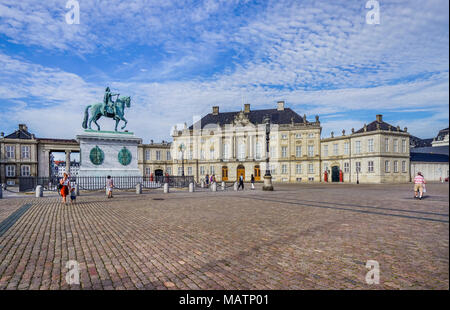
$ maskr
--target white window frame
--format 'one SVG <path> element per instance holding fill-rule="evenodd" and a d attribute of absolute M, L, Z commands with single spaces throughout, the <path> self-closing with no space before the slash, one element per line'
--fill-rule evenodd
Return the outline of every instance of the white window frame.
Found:
<path fill-rule="evenodd" d="M 405 173 L 407 172 L 406 163 L 406 161 L 402 161 L 402 172 Z"/>
<path fill-rule="evenodd" d="M 281 149 L 281 154 L 282 158 L 287 158 L 287 146 L 282 146 Z"/>
<path fill-rule="evenodd" d="M 296 157 L 301 157 L 302 155 L 302 147 L 301 145 L 297 145 L 296 148 Z"/>
<path fill-rule="evenodd" d="M 15 157 L 15 146 L 13 145 L 6 145 L 5 150 L 5 154 L 7 159 L 14 159 Z"/>
<path fill-rule="evenodd" d="M 308 155 L 309 157 L 313 157 L 314 155 L 314 145 L 308 145 Z"/>
<path fill-rule="evenodd" d="M 156 152 L 156 160 L 161 160 L 161 152 L 162 151 L 158 150 Z"/>
<path fill-rule="evenodd" d="M 385 173 L 390 173 L 390 162 L 391 161 L 387 160 L 385 162 Z"/>
<path fill-rule="evenodd" d="M 324 145 L 324 150 L 323 148 L 324 153 L 324 157 L 328 157 L 328 145 Z"/>
<path fill-rule="evenodd" d="M 374 171 L 374 161 L 368 161 L 368 171 L 369 173 L 373 173 Z"/>
<path fill-rule="evenodd" d="M 361 163 L 362 162 L 358 161 L 356 162 L 355 163 L 355 171 L 359 173 L 361 173 Z"/>
<path fill-rule="evenodd" d="M 339 146 L 336 142 L 334 145 L 333 143 L 333 155 L 337 156 L 338 154 L 339 156 Z"/>
<path fill-rule="evenodd" d="M 344 172 L 347 173 L 350 171 L 350 166 L 349 162 L 344 162 Z"/>
<path fill-rule="evenodd" d="M 27 145 L 23 145 L 22 147 L 21 145 L 21 158 L 24 159 L 30 159 L 31 157 L 31 147 Z"/>
<path fill-rule="evenodd" d="M 345 155 L 349 155 L 349 149 L 350 145 L 349 142 L 345 142 L 344 145 L 344 153 Z"/>
<path fill-rule="evenodd" d="M 166 151 L 166 158 L 167 160 L 171 160 L 171 152 L 170 151 Z"/>
<path fill-rule="evenodd" d="M 389 152 L 390 146 L 389 148 L 390 140 L 389 138 L 385 138 L 385 152 Z"/>
<path fill-rule="evenodd" d="M 146 151 L 145 149 L 145 159 L 146 161 L 150 161 L 151 159 L 151 150 L 147 149 Z"/>
<path fill-rule="evenodd" d="M 287 164 L 282 164 L 281 169 L 281 174 L 287 174 Z"/>
<path fill-rule="evenodd" d="M 308 166 L 308 174 L 314 174 L 314 165 L 313 163 L 309 163 Z"/>
<path fill-rule="evenodd" d="M 374 152 L 374 139 L 370 138 L 372 139 L 368 139 L 368 152 Z"/>
<path fill-rule="evenodd" d="M 296 174 L 302 174 L 302 165 L 300 164 L 296 164 Z"/>
<path fill-rule="evenodd" d="M 394 139 L 393 142 L 393 152 L 397 152 L 399 151 L 398 144 L 398 139 Z"/>
<path fill-rule="evenodd" d="M 6 165 L 5 169 L 6 175 L 6 177 L 15 177 L 16 175 L 16 166 L 14 165 Z"/>
<path fill-rule="evenodd" d="M 394 166 L 393 164 L 394 168 L 394 173 L 398 173 L 399 171 L 398 161 L 396 160 L 394 160 Z"/>
<path fill-rule="evenodd" d="M 188 176 L 192 176 L 193 174 L 193 170 L 191 166 L 188 166 L 187 169 L 187 174 Z"/>
<path fill-rule="evenodd" d="M 361 141 L 357 140 L 359 141 L 355 141 L 355 154 L 360 154 L 361 152 Z"/>

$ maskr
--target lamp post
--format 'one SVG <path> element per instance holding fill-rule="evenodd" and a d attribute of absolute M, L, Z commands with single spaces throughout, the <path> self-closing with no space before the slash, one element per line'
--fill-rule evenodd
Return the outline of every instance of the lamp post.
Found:
<path fill-rule="evenodd" d="M 269 158 L 269 154 L 270 130 L 270 118 L 267 114 L 263 122 L 265 124 L 266 140 L 266 171 L 264 177 L 264 184 L 262 189 L 265 191 L 273 191 L 272 178 L 270 171 L 270 167 L 269 162 L 270 162 Z"/>
<path fill-rule="evenodd" d="M 185 176 L 184 171 L 184 151 L 185 147 L 183 143 L 179 146 L 179 150 L 181 153 L 182 169 L 182 174 L 183 178 Z"/>

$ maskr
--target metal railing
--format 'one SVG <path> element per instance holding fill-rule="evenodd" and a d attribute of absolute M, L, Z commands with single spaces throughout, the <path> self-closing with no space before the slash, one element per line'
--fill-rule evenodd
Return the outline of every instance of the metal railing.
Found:
<path fill-rule="evenodd" d="M 188 187 L 190 183 L 194 182 L 194 176 L 156 176 L 152 177 L 144 176 L 117 176 L 112 178 L 115 188 L 123 190 L 131 189 L 135 189 L 137 184 L 141 184 L 144 189 L 152 189 L 161 188 L 165 183 L 169 183 L 169 187 L 178 188 Z M 61 177 L 19 177 L 19 191 L 21 192 L 34 191 L 37 185 L 43 186 L 44 190 L 51 191 L 56 191 Z M 78 185 L 79 189 L 91 191 L 102 190 L 106 189 L 107 177 L 99 176 L 85 176 L 81 177 L 70 177 L 70 181 L 73 186 Z"/>

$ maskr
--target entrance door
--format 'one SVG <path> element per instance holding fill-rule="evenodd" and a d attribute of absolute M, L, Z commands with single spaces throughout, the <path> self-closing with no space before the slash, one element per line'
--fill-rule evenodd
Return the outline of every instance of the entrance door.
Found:
<path fill-rule="evenodd" d="M 260 172 L 260 166 L 258 165 L 254 167 L 254 175 L 255 181 L 260 181 L 261 177 Z"/>
<path fill-rule="evenodd" d="M 332 169 L 332 182 L 339 182 L 339 167 L 337 166 L 333 166 Z"/>
<path fill-rule="evenodd" d="M 222 169 L 222 181 L 228 181 L 228 168 L 227 166 L 223 166 Z"/>
<path fill-rule="evenodd" d="M 163 170 L 161 169 L 156 169 L 155 172 L 155 176 L 163 176 Z"/>
<path fill-rule="evenodd" d="M 239 165 L 237 168 L 237 175 L 236 180 L 240 180 L 239 179 L 242 174 L 244 181 L 245 179 L 245 167 L 243 165 Z"/>

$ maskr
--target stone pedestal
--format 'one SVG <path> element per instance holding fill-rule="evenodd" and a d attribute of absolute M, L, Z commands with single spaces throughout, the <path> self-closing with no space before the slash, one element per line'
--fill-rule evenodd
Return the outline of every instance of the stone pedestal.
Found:
<path fill-rule="evenodd" d="M 136 194 L 142 194 L 142 185 L 143 184 L 140 183 L 136 184 Z"/>
<path fill-rule="evenodd" d="M 226 185 L 224 181 L 222 181 L 221 186 L 223 191 L 227 190 L 226 189 Z"/>
<path fill-rule="evenodd" d="M 269 176 L 265 175 L 264 178 L 264 183 L 262 189 L 265 191 L 273 191 L 272 178 L 272 177 L 270 174 Z"/>
<path fill-rule="evenodd" d="M 36 188 L 35 193 L 35 197 L 38 198 L 43 197 L 43 187 L 40 185 L 39 184 Z"/>
<path fill-rule="evenodd" d="M 82 134 L 76 136 L 77 140 L 80 144 L 80 168 L 78 176 L 82 177 L 105 176 L 141 176 L 141 172 L 138 168 L 138 145 L 143 141 L 139 138 L 135 137 L 133 133 L 127 132 L 114 132 L 87 130 Z"/>
<path fill-rule="evenodd" d="M 194 192 L 194 183 L 190 183 L 189 186 L 189 192 L 192 192 L 190 193 Z"/>
<path fill-rule="evenodd" d="M 167 183 L 165 183 L 163 187 L 164 194 L 165 193 L 169 193 L 169 184 Z"/>

